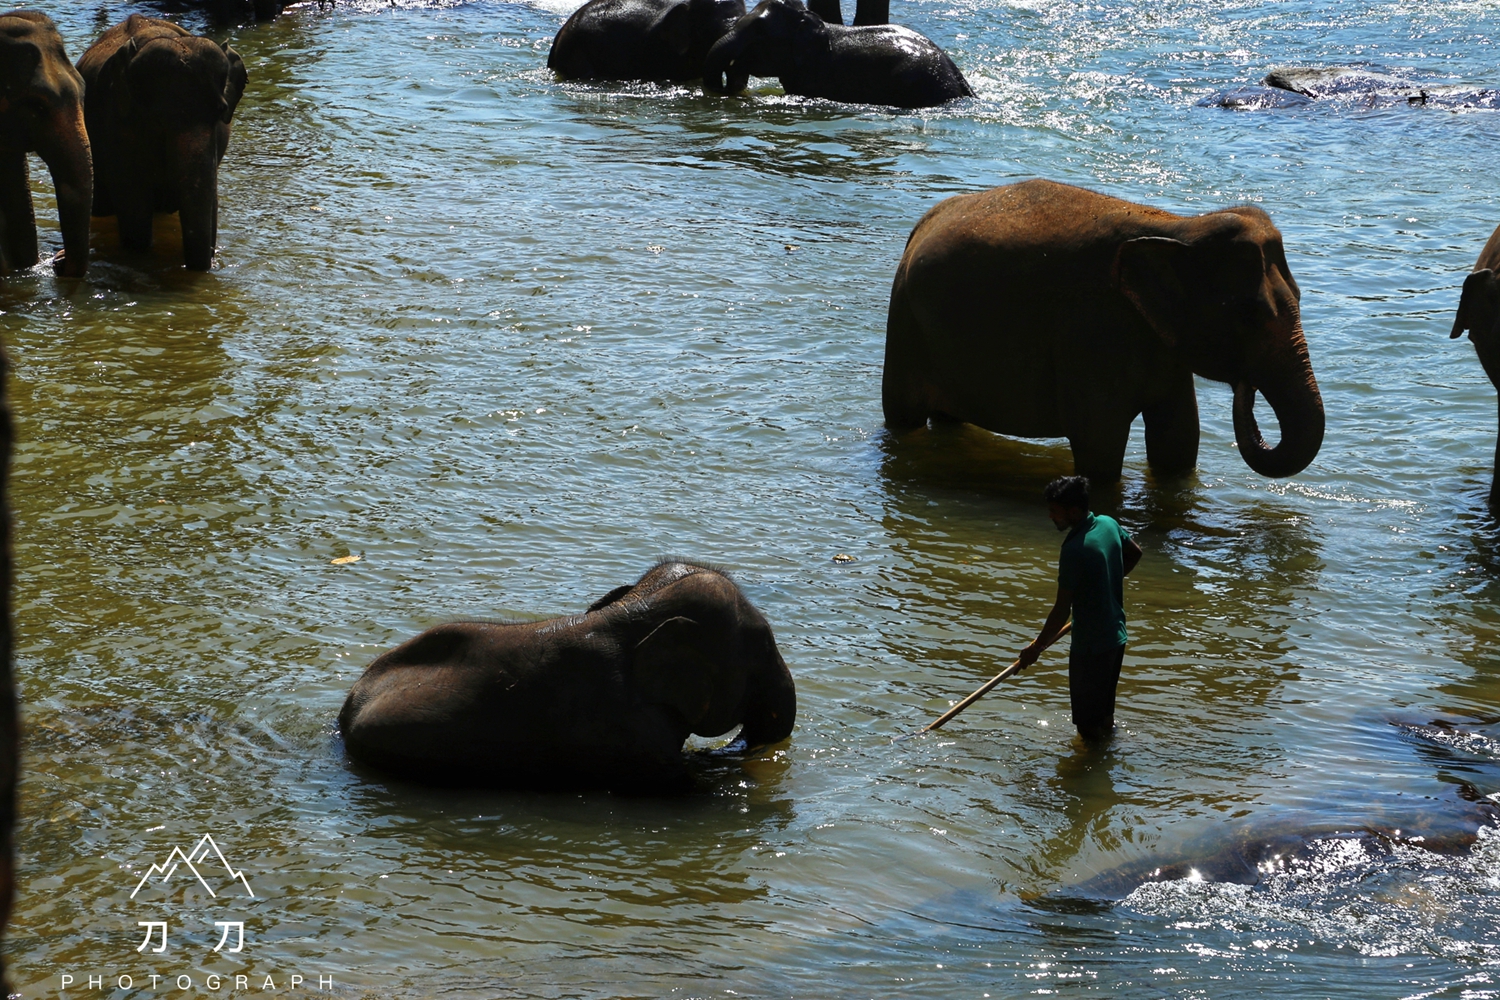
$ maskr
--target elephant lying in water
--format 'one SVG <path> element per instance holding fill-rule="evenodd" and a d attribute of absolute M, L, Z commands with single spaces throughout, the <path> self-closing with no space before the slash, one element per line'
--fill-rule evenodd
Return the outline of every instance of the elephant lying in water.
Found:
<path fill-rule="evenodd" d="M 547 61 L 548 68 L 565 78 L 588 80 L 686 81 L 702 77 L 704 60 L 709 49 L 745 12 L 743 0 L 590 0 L 570 16 L 555 37 Z"/>
<path fill-rule="evenodd" d="M 1467 329 L 1487 376 L 1500 389 L 1500 227 L 1497 227 L 1481 252 L 1472 272 L 1465 280 L 1457 314 L 1450 338 L 1459 338 Z M 1492 504 L 1500 506 L 1500 438 L 1497 438 L 1494 469 L 1490 498 Z"/>
<path fill-rule="evenodd" d="M 828 21 L 796 0 L 765 0 L 743 17 L 710 50 L 702 67 L 705 91 L 724 94 L 742 92 L 750 76 L 777 77 L 788 94 L 849 102 L 908 108 L 930 107 L 973 94 L 961 72 L 935 43 L 907 27 L 885 24 L 850 28 Z"/>
<path fill-rule="evenodd" d="M 1370 66 L 1288 67 L 1275 68 L 1264 77 L 1259 86 L 1242 86 L 1202 99 L 1198 105 L 1250 110 L 1264 108 L 1295 107 L 1327 99 L 1351 101 L 1364 106 L 1428 105 L 1450 109 L 1500 108 L 1500 91 L 1448 84 Z"/>
<path fill-rule="evenodd" d="M 899 434 L 935 417 L 960 420 L 1015 437 L 1068 437 L 1077 472 L 1103 484 L 1119 479 L 1132 421 L 1144 414 L 1147 457 L 1157 475 L 1179 474 L 1194 468 L 1200 440 L 1193 374 L 1234 386 L 1234 431 L 1243 461 L 1263 476 L 1290 477 L 1306 467 L 1318 453 L 1324 433 L 1324 409 L 1301 328 L 1298 287 L 1287 266 L 1280 233 L 1260 208 L 1236 207 L 1187 218 L 1063 184 L 1035 180 L 945 200 L 928 212 L 913 230 L 894 280 L 889 307 L 882 403 L 887 426 Z M 1273 449 L 1264 444 L 1252 410 L 1257 389 L 1266 397 L 1281 423 L 1281 442 Z"/>
<path fill-rule="evenodd" d="M 338 719 L 348 753 L 357 760 L 406 777 L 437 784 L 543 787 L 597 786 L 636 790 L 678 790 L 689 784 L 681 748 L 690 733 L 713 738 L 741 725 L 736 745 L 747 749 L 779 742 L 791 734 L 796 712 L 795 687 L 766 620 L 727 576 L 711 568 L 686 562 L 664 562 L 652 568 L 633 585 L 616 588 L 580 615 L 522 624 L 454 623 L 435 627 L 375 659 L 350 692 Z"/>

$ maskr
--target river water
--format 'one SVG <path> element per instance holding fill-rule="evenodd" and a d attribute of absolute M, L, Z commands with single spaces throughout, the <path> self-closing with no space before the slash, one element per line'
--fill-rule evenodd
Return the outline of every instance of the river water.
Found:
<path fill-rule="evenodd" d="M 17 664 L 27 723 L 17 902 L 5 953 L 22 996 L 74 995 L 263 996 L 326 976 L 347 996 L 566 997 L 1401 996 L 1500 997 L 1500 836 L 1450 854 L 1332 831 L 1473 832 L 1500 783 L 1500 527 L 1486 506 L 1497 402 L 1468 341 L 1448 340 L 1460 284 L 1500 215 L 1498 114 L 1348 97 L 1248 112 L 1198 105 L 1280 66 L 1362 63 L 1432 82 L 1500 87 L 1500 7 L 1493 2 L 896 2 L 892 13 L 948 49 L 978 96 L 911 115 L 788 98 L 768 79 L 747 99 L 709 99 L 690 88 L 558 84 L 544 63 L 569 2 L 343 0 L 256 26 L 211 29 L 243 53 L 251 76 L 222 175 L 221 254 L 207 276 L 174 267 L 176 220 L 159 220 L 157 256 L 130 257 L 100 219 L 89 278 L 64 284 L 42 269 L 6 280 L 0 300 L 20 442 L 14 462 Z M 1073 742 L 1060 650 L 937 734 L 893 744 L 1010 661 L 1050 608 L 1058 543 L 1038 491 L 1071 465 L 1065 442 L 1006 440 L 970 427 L 939 427 L 896 442 L 883 433 L 879 394 L 888 285 L 911 225 L 941 197 L 1039 175 L 1188 213 L 1250 201 L 1282 229 L 1329 418 L 1322 454 L 1293 480 L 1261 480 L 1235 454 L 1227 386 L 1199 383 L 1205 437 L 1195 479 L 1153 484 L 1137 424 L 1119 496 L 1103 497 L 1147 551 L 1126 589 L 1132 636 L 1113 745 L 1094 753 Z M 334 722 L 346 690 L 374 654 L 436 622 L 572 612 L 669 554 L 726 565 L 771 621 L 800 693 L 797 731 L 767 759 L 702 766 L 703 794 L 682 800 L 424 791 L 360 772 L 345 759 Z M 1298 863 L 1252 887 L 1193 876 L 1142 886 L 1111 871 L 1210 858 L 1268 830 L 1302 834 Z M 253 889 L 142 889 L 140 876 L 207 833 Z M 137 4 L 51 4 L 73 57 Z M 34 160 L 44 246 L 59 244 L 46 176 Z M 245 923 L 244 948 L 214 952 L 215 920 Z M 168 922 L 168 950 L 136 950 L 150 920 Z"/>

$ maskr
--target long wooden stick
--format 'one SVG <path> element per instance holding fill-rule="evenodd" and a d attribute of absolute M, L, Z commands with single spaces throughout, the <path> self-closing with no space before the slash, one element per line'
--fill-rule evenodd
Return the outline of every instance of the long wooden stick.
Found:
<path fill-rule="evenodd" d="M 939 729 L 999 684 L 1020 670 L 1022 665 L 1018 658 L 1015 662 L 957 704 L 948 711 L 918 732 L 909 735 L 915 735 Z M 1071 620 L 1062 627 L 1052 641 L 1053 643 L 1071 631 L 1072 625 Z"/>

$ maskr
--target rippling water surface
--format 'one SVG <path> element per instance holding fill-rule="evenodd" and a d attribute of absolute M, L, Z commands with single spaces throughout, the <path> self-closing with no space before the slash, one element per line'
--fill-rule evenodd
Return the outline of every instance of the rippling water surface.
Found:
<path fill-rule="evenodd" d="M 1363 64 L 1445 85 L 1500 87 L 1500 9 L 1493 3 L 895 2 L 892 14 L 946 46 L 978 95 L 928 114 L 901 114 L 784 97 L 770 80 L 747 99 L 709 99 L 692 89 L 558 84 L 544 63 L 569 3 L 366 1 L 302 7 L 264 26 L 213 30 L 244 54 L 251 77 L 222 177 L 221 255 L 211 275 L 173 268 L 176 220 L 160 221 L 158 256 L 128 256 L 101 220 L 89 279 L 65 284 L 41 270 L 7 280 L 0 298 L 21 442 L 14 464 L 18 662 L 28 730 L 17 907 L 6 958 L 24 997 L 56 994 L 62 975 L 131 976 L 137 993 L 232 995 L 332 974 L 339 990 L 401 996 L 997 996 L 1057 992 L 1123 996 L 1500 996 L 1500 837 L 1468 843 L 1500 785 L 1500 529 L 1486 507 L 1497 403 L 1468 342 L 1447 339 L 1463 276 L 1500 217 L 1500 114 L 1346 98 L 1244 112 L 1197 105 L 1283 65 Z M 1234 452 L 1228 387 L 1200 383 L 1205 438 L 1195 480 L 1153 484 L 1137 427 L 1116 509 L 1148 553 L 1127 587 L 1132 632 L 1115 743 L 1101 754 L 1073 743 L 1061 652 L 933 735 L 892 745 L 1012 659 L 1050 607 L 1057 542 L 1037 492 L 1071 463 L 1065 445 L 944 426 L 894 443 L 882 430 L 879 389 L 888 285 L 911 225 L 942 196 L 1040 175 L 1189 213 L 1247 201 L 1265 207 L 1284 233 L 1329 420 L 1318 461 L 1288 482 L 1257 478 Z M 333 728 L 344 693 L 372 655 L 424 627 L 456 617 L 520 617 L 575 610 L 669 553 L 725 564 L 772 621 L 800 691 L 797 731 L 771 758 L 706 766 L 704 794 L 684 800 L 433 792 L 388 783 L 349 766 Z M 248 876 L 256 897 L 127 897 L 149 864 L 208 832 Z M 1307 833 L 1298 858 L 1253 887 L 1213 880 L 1214 860 L 1267 831 Z M 134 4 L 51 4 L 73 56 Z M 214 918 L 247 922 L 244 951 L 212 953 Z M 138 952 L 141 920 L 169 921 L 170 949 Z M 1158 862 L 1200 865 L 1198 876 L 1135 886 Z M 38 182 L 44 245 L 59 244 L 48 183 Z M 248 988 L 209 990 L 208 972 L 253 975 Z"/>

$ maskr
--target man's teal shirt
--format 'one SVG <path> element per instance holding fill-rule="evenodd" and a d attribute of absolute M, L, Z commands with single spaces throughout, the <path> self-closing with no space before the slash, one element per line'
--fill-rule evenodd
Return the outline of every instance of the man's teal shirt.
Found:
<path fill-rule="evenodd" d="M 1069 533 L 1060 550 L 1058 586 L 1073 593 L 1073 624 L 1071 652 L 1089 654 L 1109 652 L 1126 643 L 1127 637 L 1123 600 L 1123 545 L 1131 536 L 1110 516 L 1089 513 Z"/>

